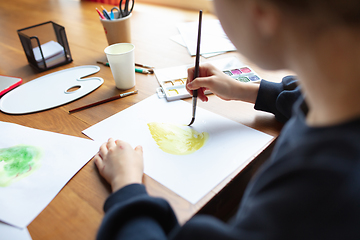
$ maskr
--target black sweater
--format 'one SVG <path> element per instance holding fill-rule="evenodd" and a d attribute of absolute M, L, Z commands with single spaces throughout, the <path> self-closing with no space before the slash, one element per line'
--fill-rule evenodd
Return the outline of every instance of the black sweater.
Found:
<path fill-rule="evenodd" d="M 144 186 L 139 184 L 129 185 L 112 194 L 107 200 L 104 207 L 105 215 L 97 237 L 103 239 L 242 239 L 246 240 L 259 239 L 327 239 L 360 239 L 360 118 L 336 126 L 315 128 L 307 126 L 305 119 L 307 110 L 305 102 L 293 77 L 285 77 L 281 83 L 261 82 L 255 109 L 272 112 L 279 121 L 287 121 L 278 139 L 271 157 L 260 169 L 249 184 L 244 195 L 235 220 L 231 225 L 222 222 L 211 216 L 198 215 L 189 220 L 184 226 L 180 227 L 172 210 L 168 203 L 163 199 L 151 197 L 147 194 Z"/>

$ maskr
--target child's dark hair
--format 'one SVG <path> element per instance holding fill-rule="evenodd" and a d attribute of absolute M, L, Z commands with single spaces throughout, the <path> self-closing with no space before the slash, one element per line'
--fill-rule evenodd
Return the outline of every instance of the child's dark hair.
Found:
<path fill-rule="evenodd" d="M 330 20 L 334 22 L 341 23 L 351 26 L 360 26 L 360 0 L 266 0 L 274 3 L 280 7 L 285 11 L 289 11 L 289 13 L 300 13 L 304 15 L 315 16 L 325 17 Z"/>

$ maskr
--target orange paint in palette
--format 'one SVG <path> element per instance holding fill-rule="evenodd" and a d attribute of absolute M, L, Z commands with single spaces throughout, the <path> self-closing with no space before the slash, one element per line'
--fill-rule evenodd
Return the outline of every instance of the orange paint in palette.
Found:
<path fill-rule="evenodd" d="M 171 81 L 167 81 L 163 83 L 163 86 L 166 87 L 170 87 L 174 86 L 173 82 Z"/>
<path fill-rule="evenodd" d="M 189 93 L 185 90 L 187 89 L 181 88 L 173 88 L 175 89 L 170 89 L 166 90 L 166 92 L 167 96 L 174 97 L 182 96 L 183 95 L 187 94 Z"/>
<path fill-rule="evenodd" d="M 173 81 L 174 85 L 182 85 L 186 84 L 186 79 L 178 79 Z"/>
<path fill-rule="evenodd" d="M 187 91 L 185 87 L 187 80 L 187 77 L 181 78 L 159 82 L 162 88 L 158 88 L 157 91 L 158 95 L 164 97 L 165 95 L 168 101 L 181 99 L 191 97 L 189 93 Z"/>

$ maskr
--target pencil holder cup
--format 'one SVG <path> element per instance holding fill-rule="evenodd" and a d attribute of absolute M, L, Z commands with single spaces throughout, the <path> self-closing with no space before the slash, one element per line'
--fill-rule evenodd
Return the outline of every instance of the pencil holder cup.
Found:
<path fill-rule="evenodd" d="M 24 50 L 25 54 L 30 65 L 36 69 L 41 72 L 50 69 L 69 63 L 73 61 L 71 55 L 64 27 L 55 23 L 51 21 L 49 21 L 40 24 L 17 30 L 18 34 Z"/>
<path fill-rule="evenodd" d="M 104 19 L 100 19 L 101 23 L 102 23 L 107 40 L 109 45 L 115 44 L 118 43 L 131 43 L 131 27 L 130 22 L 132 14 L 129 14 L 128 16 L 121 18 L 117 18 L 118 11 L 115 14 L 115 19 L 111 20 Z"/>

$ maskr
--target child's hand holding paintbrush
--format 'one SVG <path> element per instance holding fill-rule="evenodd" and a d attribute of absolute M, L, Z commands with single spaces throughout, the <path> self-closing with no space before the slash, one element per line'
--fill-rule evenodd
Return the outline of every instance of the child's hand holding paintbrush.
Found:
<path fill-rule="evenodd" d="M 201 101 L 206 102 L 208 101 L 208 97 L 204 93 L 205 90 L 210 90 L 214 94 L 220 98 L 227 101 L 232 100 L 239 100 L 252 103 L 255 103 L 259 87 L 259 84 L 252 84 L 240 82 L 235 80 L 220 70 L 209 63 L 204 63 L 199 68 L 199 77 L 193 80 L 194 75 L 195 67 L 189 68 L 188 71 L 188 77 L 186 87 L 187 90 L 191 95 L 193 90 L 198 90 L 198 97 Z"/>

